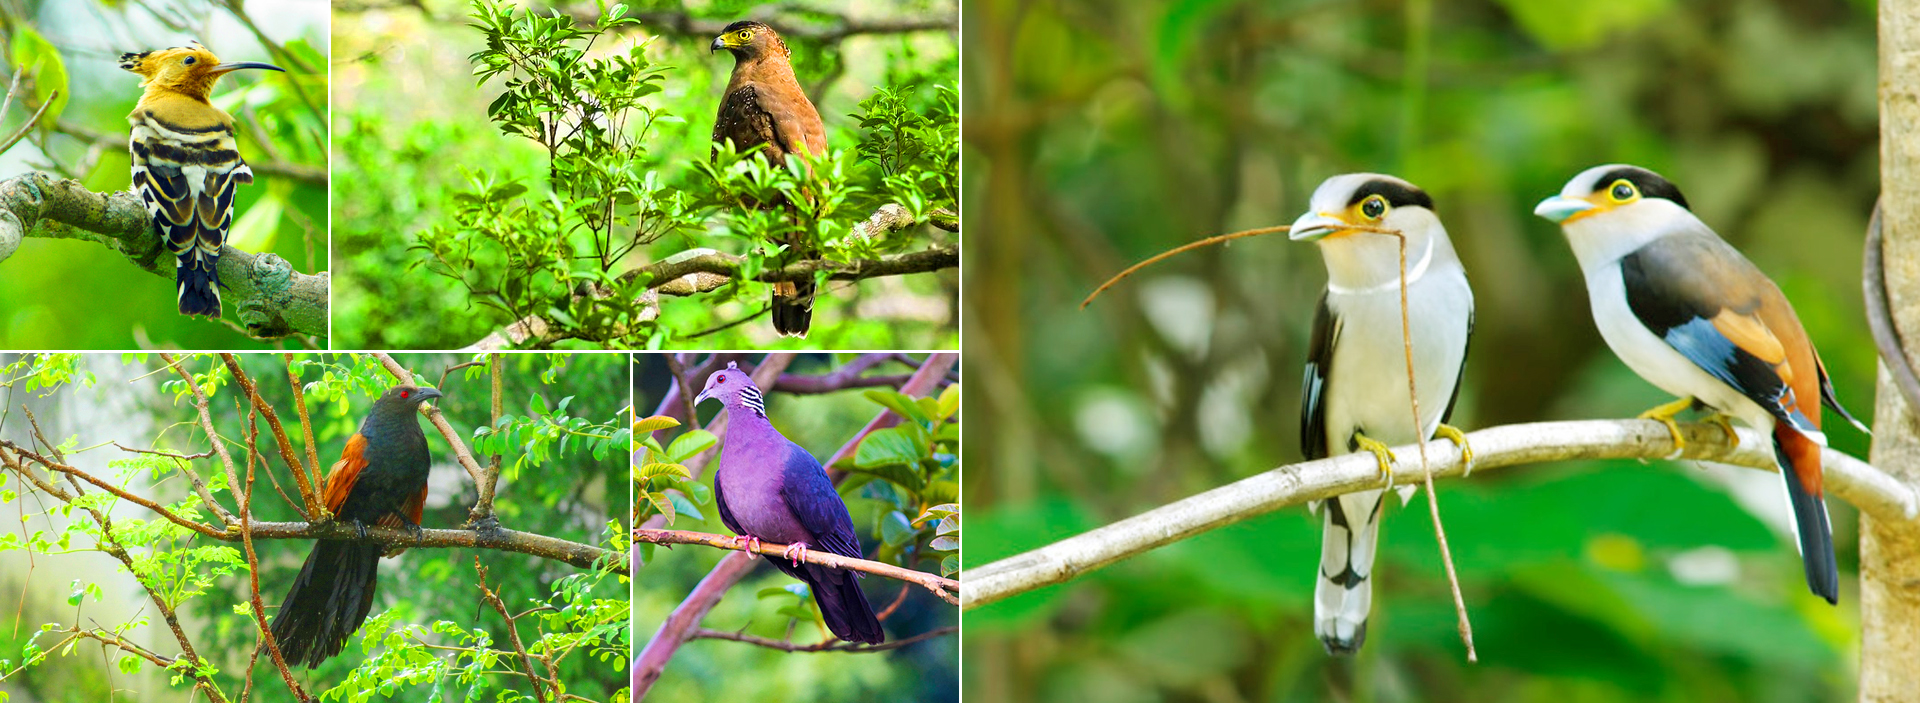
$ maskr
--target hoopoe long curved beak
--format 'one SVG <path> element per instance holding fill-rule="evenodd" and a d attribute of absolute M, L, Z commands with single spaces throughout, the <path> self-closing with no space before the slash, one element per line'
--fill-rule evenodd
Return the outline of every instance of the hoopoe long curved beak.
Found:
<path fill-rule="evenodd" d="M 212 73 L 217 75 L 241 69 L 259 69 L 286 72 L 284 69 L 271 64 L 260 62 L 230 62 L 216 65 L 211 69 Z"/>

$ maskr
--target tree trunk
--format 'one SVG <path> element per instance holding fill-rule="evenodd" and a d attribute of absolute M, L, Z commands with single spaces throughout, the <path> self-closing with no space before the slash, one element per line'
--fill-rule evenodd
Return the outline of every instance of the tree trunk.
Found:
<path fill-rule="evenodd" d="M 1893 320 L 1905 340 L 1920 336 L 1920 0 L 1881 0 L 1879 7 L 1879 57 L 1883 242 L 1886 288 Z M 1861 649 L 1859 701 L 1876 702 L 1920 700 L 1920 522 L 1877 519 L 1861 514 Z M 1920 432 L 1912 413 L 1884 367 L 1880 370 L 1871 463 L 1909 485 L 1920 486 Z"/>

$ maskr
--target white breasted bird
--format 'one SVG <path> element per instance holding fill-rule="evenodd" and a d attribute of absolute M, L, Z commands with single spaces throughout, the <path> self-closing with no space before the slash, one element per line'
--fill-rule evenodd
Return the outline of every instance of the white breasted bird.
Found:
<path fill-rule="evenodd" d="M 1821 448 L 1827 444 L 1821 429 L 1822 402 L 1865 432 L 1866 428 L 1837 402 L 1826 372 L 1795 313 L 1777 285 L 1692 213 L 1685 198 L 1670 181 L 1644 168 L 1617 164 L 1593 167 L 1575 176 L 1560 193 L 1540 203 L 1534 213 L 1560 225 L 1583 271 L 1597 328 L 1611 349 L 1632 371 L 1680 400 L 1651 409 L 1641 416 L 1666 423 L 1677 445 L 1684 445 L 1673 416 L 1695 405 L 1709 408 L 1730 439 L 1738 441 L 1726 419 L 1728 415 L 1770 436 L 1784 482 L 1809 589 L 1830 603 L 1838 603 L 1838 579 L 1828 514 L 1822 496 Z"/>
<path fill-rule="evenodd" d="M 1465 448 L 1463 435 L 1445 423 L 1456 401 L 1473 322 L 1473 297 L 1463 268 L 1427 193 L 1402 179 L 1380 174 L 1349 174 L 1329 178 L 1312 194 L 1310 210 L 1291 225 L 1290 239 L 1317 243 L 1330 275 L 1315 318 L 1302 392 L 1302 450 L 1309 460 L 1364 450 L 1375 454 L 1383 473 L 1391 477 L 1389 446 L 1411 444 L 1443 434 Z M 1324 515 L 1324 539 L 1315 599 L 1315 631 L 1330 654 L 1355 653 L 1364 642 L 1371 601 L 1371 582 L 1385 490 L 1366 490 L 1329 499 L 1312 507 Z M 1369 229 L 1395 230 L 1406 238 L 1406 290 L 1420 417 L 1416 427 L 1411 408 L 1402 322 L 1399 238 Z M 1413 486 L 1400 488 L 1403 503 L 1411 497 Z"/>
<path fill-rule="evenodd" d="M 217 262 L 233 220 L 232 210 L 236 185 L 253 183 L 253 173 L 238 153 L 232 117 L 209 102 L 210 91 L 219 77 L 239 69 L 284 70 L 275 66 L 256 62 L 223 63 L 198 43 L 189 46 L 120 55 L 119 67 L 142 77 L 143 95 L 128 118 L 131 126 L 132 186 L 145 202 L 156 235 L 176 258 L 177 307 L 181 314 L 221 317 Z"/>

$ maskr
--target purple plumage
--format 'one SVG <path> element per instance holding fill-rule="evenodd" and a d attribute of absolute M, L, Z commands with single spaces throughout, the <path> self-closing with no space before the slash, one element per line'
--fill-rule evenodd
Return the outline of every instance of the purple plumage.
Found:
<path fill-rule="evenodd" d="M 825 550 L 845 557 L 864 558 L 848 509 L 817 459 L 775 430 L 766 416 L 762 394 L 746 373 L 733 364 L 712 375 L 695 403 L 711 398 L 721 400 L 731 414 L 715 479 L 716 502 L 722 522 L 736 534 L 765 541 Z M 787 574 L 808 584 L 830 630 L 842 640 L 867 643 L 883 643 L 885 634 L 858 582 L 860 573 L 770 557 L 769 562 Z"/>

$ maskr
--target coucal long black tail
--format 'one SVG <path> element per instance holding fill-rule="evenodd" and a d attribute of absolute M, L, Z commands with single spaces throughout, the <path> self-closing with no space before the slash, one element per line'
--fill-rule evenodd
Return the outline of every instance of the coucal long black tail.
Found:
<path fill-rule="evenodd" d="M 342 650 L 348 638 L 364 621 L 372 608 L 377 582 L 377 566 L 383 548 L 376 544 L 322 540 L 317 542 L 272 623 L 271 628 L 284 657 L 289 663 L 313 668 Z"/>

